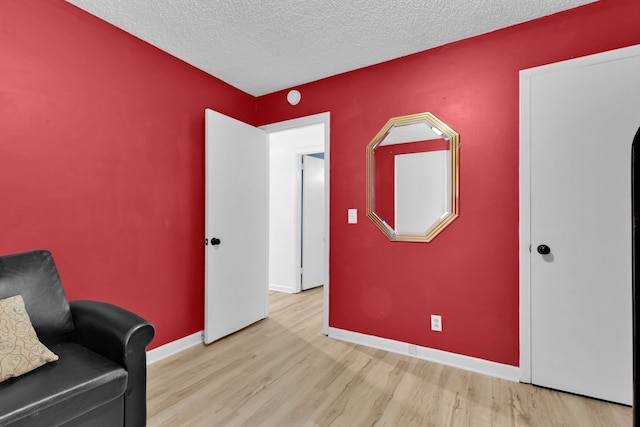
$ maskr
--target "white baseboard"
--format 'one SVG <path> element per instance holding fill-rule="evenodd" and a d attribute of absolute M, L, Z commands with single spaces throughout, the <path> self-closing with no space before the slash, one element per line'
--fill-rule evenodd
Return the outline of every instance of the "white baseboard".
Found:
<path fill-rule="evenodd" d="M 328 336 L 332 338 L 387 351 L 399 354 L 407 355 L 429 361 L 511 381 L 518 382 L 520 378 L 520 368 L 513 366 L 499 363 L 429 348 L 414 345 L 403 342 L 368 335 L 330 327 Z M 414 354 L 410 353 L 410 347 L 411 349 Z"/>
<path fill-rule="evenodd" d="M 148 351 L 147 352 L 147 365 L 150 365 L 163 359 L 173 355 L 203 342 L 202 337 L 203 331 L 200 331 L 193 334 L 163 345 Z"/>
<path fill-rule="evenodd" d="M 287 286 L 270 283 L 269 286 L 269 290 L 274 291 L 289 293 L 291 294 L 296 292 L 294 288 Z"/>
<path fill-rule="evenodd" d="M 429 361 L 515 382 L 520 381 L 520 371 L 518 367 L 466 356 L 426 347 L 417 346 L 403 342 L 329 327 L 327 336 L 336 339 L 400 354 L 407 355 Z M 147 364 L 150 365 L 165 358 L 202 343 L 203 330 L 177 340 L 147 351 Z M 410 353 L 409 348 L 415 349 L 415 354 Z"/>

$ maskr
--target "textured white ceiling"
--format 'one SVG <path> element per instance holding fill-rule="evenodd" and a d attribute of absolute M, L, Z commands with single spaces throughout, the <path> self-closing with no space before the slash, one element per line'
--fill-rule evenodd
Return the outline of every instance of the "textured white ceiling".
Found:
<path fill-rule="evenodd" d="M 592 2 L 597 0 L 66 0 L 71 3 L 252 95 L 261 95 L 406 55 Z"/>

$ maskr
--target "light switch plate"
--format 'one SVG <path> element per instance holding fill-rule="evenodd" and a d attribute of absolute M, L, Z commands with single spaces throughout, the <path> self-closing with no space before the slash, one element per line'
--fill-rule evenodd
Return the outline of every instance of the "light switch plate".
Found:
<path fill-rule="evenodd" d="M 348 223 L 351 224 L 356 224 L 357 222 L 357 209 L 348 209 Z"/>

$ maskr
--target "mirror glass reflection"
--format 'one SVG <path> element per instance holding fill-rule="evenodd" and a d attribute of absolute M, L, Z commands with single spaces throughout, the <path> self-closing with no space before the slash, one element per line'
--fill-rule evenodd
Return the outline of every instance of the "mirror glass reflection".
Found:
<path fill-rule="evenodd" d="M 393 118 L 385 125 L 367 147 L 367 214 L 373 221 L 391 240 L 404 241 L 430 241 L 458 215 L 458 134 L 430 113 L 420 113 L 415 115 Z"/>

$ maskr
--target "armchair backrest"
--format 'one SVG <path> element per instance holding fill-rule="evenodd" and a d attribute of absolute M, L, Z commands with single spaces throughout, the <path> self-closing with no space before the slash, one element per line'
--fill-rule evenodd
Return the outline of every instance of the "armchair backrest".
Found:
<path fill-rule="evenodd" d="M 45 250 L 38 250 L 30 252 L 0 256 L 0 300 L 17 294 L 22 296 L 32 324 L 40 340 L 44 340 L 71 332 L 74 327 L 68 301 L 64 292 L 58 272 L 51 253 Z"/>

